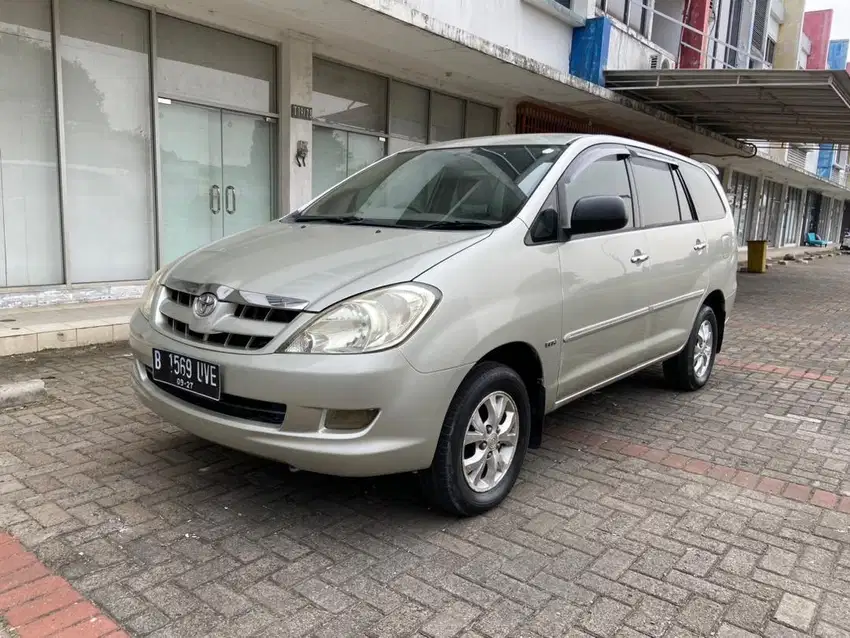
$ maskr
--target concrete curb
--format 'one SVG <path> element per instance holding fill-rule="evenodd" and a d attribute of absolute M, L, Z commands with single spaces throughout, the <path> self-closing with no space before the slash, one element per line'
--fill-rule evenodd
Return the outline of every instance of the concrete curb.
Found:
<path fill-rule="evenodd" d="M 0 408 L 19 406 L 38 401 L 46 396 L 44 380 L 38 379 L 8 384 L 0 385 Z"/>

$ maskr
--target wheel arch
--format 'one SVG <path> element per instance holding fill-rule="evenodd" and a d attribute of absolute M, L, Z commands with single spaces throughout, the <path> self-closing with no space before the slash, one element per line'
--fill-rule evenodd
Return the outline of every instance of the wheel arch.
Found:
<path fill-rule="evenodd" d="M 529 448 L 537 448 L 541 445 L 546 402 L 546 391 L 542 361 L 539 354 L 535 348 L 527 342 L 516 341 L 502 345 L 491 350 L 481 357 L 477 363 L 488 361 L 502 364 L 512 369 L 521 377 L 527 390 L 531 407 L 531 427 Z"/>
<path fill-rule="evenodd" d="M 718 327 L 718 336 L 716 352 L 720 353 L 725 335 L 726 311 L 726 298 L 718 288 L 707 295 L 703 303 L 711 308 L 714 312 L 717 319 Z"/>

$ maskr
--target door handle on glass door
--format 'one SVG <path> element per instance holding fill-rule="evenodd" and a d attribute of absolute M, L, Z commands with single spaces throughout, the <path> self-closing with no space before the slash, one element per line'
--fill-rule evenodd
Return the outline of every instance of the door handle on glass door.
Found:
<path fill-rule="evenodd" d="M 210 188 L 209 195 L 209 203 L 210 209 L 213 214 L 218 214 L 220 211 L 220 189 L 218 185 L 214 185 Z"/>
<path fill-rule="evenodd" d="M 234 214 L 236 211 L 236 193 L 235 189 L 232 185 L 228 185 L 225 190 L 225 209 L 228 214 Z"/>
<path fill-rule="evenodd" d="M 698 252 L 703 250 L 707 248 L 707 243 L 700 241 L 702 240 L 697 240 L 696 244 L 694 245 L 693 249 Z"/>

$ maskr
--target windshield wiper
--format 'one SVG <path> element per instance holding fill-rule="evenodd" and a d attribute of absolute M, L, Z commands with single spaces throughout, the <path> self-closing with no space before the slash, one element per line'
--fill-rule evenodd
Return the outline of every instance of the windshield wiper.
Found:
<path fill-rule="evenodd" d="M 499 224 L 474 221 L 450 220 L 444 220 L 442 221 L 436 222 L 419 227 L 421 229 L 441 229 L 464 230 L 491 229 Z"/>
<path fill-rule="evenodd" d="M 352 215 L 347 216 L 307 216 L 294 218 L 295 222 L 303 223 L 322 222 L 336 224 L 355 224 L 364 222 L 364 218 Z"/>

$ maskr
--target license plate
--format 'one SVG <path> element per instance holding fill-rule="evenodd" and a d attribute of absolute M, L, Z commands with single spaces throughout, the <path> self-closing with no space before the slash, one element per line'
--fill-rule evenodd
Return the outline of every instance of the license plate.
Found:
<path fill-rule="evenodd" d="M 219 366 L 190 357 L 153 348 L 153 380 L 201 396 L 218 401 L 221 395 L 221 384 Z"/>

